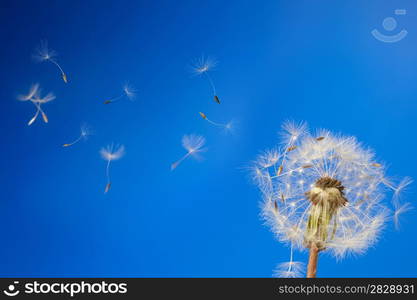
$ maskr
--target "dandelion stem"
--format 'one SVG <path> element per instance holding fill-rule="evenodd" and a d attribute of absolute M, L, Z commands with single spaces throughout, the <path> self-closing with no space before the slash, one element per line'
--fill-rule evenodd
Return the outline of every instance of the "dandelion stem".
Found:
<path fill-rule="evenodd" d="M 106 172 L 107 182 L 110 183 L 110 174 L 109 170 L 110 168 L 110 164 L 111 160 L 108 160 L 107 166 L 106 168 Z"/>
<path fill-rule="evenodd" d="M 123 94 L 122 94 L 118 96 L 105 101 L 104 104 L 107 104 L 116 102 L 120 100 L 125 95 Z"/>
<path fill-rule="evenodd" d="M 208 73 L 209 72 L 204 72 L 204 73 L 208 79 L 211 86 L 213 90 L 213 94 L 216 95 L 216 89 L 213 81 L 211 77 Z"/>
<path fill-rule="evenodd" d="M 82 133 L 77 139 L 70 143 L 64 144 L 63 147 L 68 147 L 73 145 L 79 142 L 83 137 Z"/>
<path fill-rule="evenodd" d="M 56 65 L 59 69 L 61 73 L 63 79 L 66 84 L 67 82 L 67 78 L 65 73 L 61 67 L 55 60 L 50 58 L 49 61 Z"/>
<path fill-rule="evenodd" d="M 183 161 L 189 156 L 192 154 L 192 151 L 190 151 L 181 158 L 175 162 L 171 165 L 171 170 L 173 170 Z"/>
<path fill-rule="evenodd" d="M 290 264 L 288 266 L 287 272 L 291 272 L 293 259 L 293 243 L 291 243 L 290 256 Z"/>
<path fill-rule="evenodd" d="M 28 125 L 31 125 L 37 118 L 40 112 L 42 115 L 43 119 L 45 123 L 48 123 L 48 119 L 45 112 L 42 110 L 41 105 L 40 103 L 32 102 L 35 106 L 37 109 L 37 111 L 33 118 L 28 122 Z"/>
<path fill-rule="evenodd" d="M 312 242 L 310 246 L 309 257 L 309 259 L 307 269 L 307 278 L 316 278 L 317 267 L 319 250 L 315 242 Z"/>
<path fill-rule="evenodd" d="M 31 117 L 33 118 L 28 122 L 28 126 L 30 126 L 37 118 L 40 112 L 39 108 L 38 108 L 34 116 L 35 117 Z"/>
<path fill-rule="evenodd" d="M 107 193 L 109 190 L 111 186 L 110 174 L 109 169 L 111 161 L 111 159 L 109 159 L 107 163 L 106 170 L 107 183 L 105 189 L 104 193 Z"/>
<path fill-rule="evenodd" d="M 225 127 L 226 125 L 215 122 L 208 119 L 206 119 L 207 121 L 208 122 L 215 126 L 221 127 Z"/>

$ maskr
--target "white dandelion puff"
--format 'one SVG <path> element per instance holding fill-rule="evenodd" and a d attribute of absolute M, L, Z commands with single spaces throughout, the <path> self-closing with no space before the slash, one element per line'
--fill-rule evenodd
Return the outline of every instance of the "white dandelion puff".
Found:
<path fill-rule="evenodd" d="M 59 70 L 62 78 L 65 83 L 69 83 L 68 82 L 67 76 L 63 69 L 60 65 L 56 60 L 57 54 L 54 50 L 49 49 L 47 40 L 42 40 L 44 41 L 41 41 L 35 52 L 33 56 L 36 61 L 41 62 L 48 61 L 55 65 Z"/>
<path fill-rule="evenodd" d="M 136 97 L 137 93 L 137 91 L 133 86 L 128 83 L 126 83 L 122 88 L 122 93 L 119 95 L 108 100 L 104 101 L 104 104 L 108 104 L 116 102 L 124 98 L 126 98 L 130 100 L 132 100 Z"/>
<path fill-rule="evenodd" d="M 183 161 L 190 156 L 192 156 L 196 158 L 199 158 L 198 154 L 201 152 L 207 150 L 203 148 L 205 144 L 205 138 L 202 136 L 196 135 L 190 134 L 192 135 L 184 135 L 182 139 L 182 145 L 187 151 L 187 153 L 182 157 L 171 165 L 171 170 L 173 170 Z"/>
<path fill-rule="evenodd" d="M 91 129 L 90 128 L 87 124 L 82 124 L 80 128 L 80 133 L 78 137 L 72 142 L 71 143 L 67 143 L 63 144 L 63 147 L 68 147 L 73 145 L 77 143 L 82 140 L 87 140 L 88 138 L 92 133 Z"/>
<path fill-rule="evenodd" d="M 305 123 L 286 122 L 283 127 L 282 143 L 275 149 L 267 151 L 260 155 L 252 167 L 253 179 L 263 194 L 262 215 L 278 239 L 299 249 L 310 248 L 310 257 L 307 272 L 307 277 L 315 277 L 318 252 L 328 251 L 339 259 L 350 253 L 363 253 L 376 242 L 388 218 L 388 210 L 386 206 L 390 202 L 383 200 L 389 186 L 394 192 L 394 196 L 397 200 L 400 193 L 411 183 L 411 179 L 406 178 L 397 187 L 386 178 L 384 165 L 376 161 L 373 151 L 364 147 L 353 137 L 336 135 L 326 130 L 321 130 L 314 134 L 309 133 Z M 407 205 L 397 206 L 395 218 L 409 209 Z"/>
<path fill-rule="evenodd" d="M 218 96 L 217 95 L 216 88 L 213 80 L 209 73 L 210 71 L 216 67 L 217 63 L 217 62 L 214 58 L 202 56 L 194 62 L 191 67 L 191 71 L 196 75 L 205 75 L 210 84 L 211 87 L 213 92 L 213 98 L 216 103 L 220 104 L 220 100 Z"/>
<path fill-rule="evenodd" d="M 36 107 L 36 111 L 33 117 L 29 120 L 28 125 L 29 126 L 33 124 L 41 113 L 42 117 L 42 118 L 45 123 L 49 122 L 48 118 L 41 106 L 46 103 L 53 101 L 56 98 L 54 94 L 50 92 L 46 96 L 42 97 L 41 96 L 41 90 L 39 86 L 39 84 L 36 84 L 32 85 L 28 93 L 23 95 L 19 95 L 18 98 L 19 101 L 29 101 Z"/>
<path fill-rule="evenodd" d="M 110 163 L 115 160 L 117 160 L 121 158 L 125 155 L 125 149 L 124 145 L 116 145 L 112 144 L 105 147 L 107 148 L 103 148 L 99 151 L 103 159 L 107 161 L 106 172 L 107 183 L 105 189 L 104 193 L 108 192 L 111 186 L 110 171 Z"/>

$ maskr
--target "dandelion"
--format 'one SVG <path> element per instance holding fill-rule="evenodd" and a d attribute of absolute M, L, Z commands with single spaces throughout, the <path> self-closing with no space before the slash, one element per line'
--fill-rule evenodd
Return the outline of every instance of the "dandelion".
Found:
<path fill-rule="evenodd" d="M 56 60 L 57 54 L 55 51 L 48 48 L 48 42 L 46 41 L 41 41 L 39 46 L 37 48 L 34 55 L 33 56 L 35 60 L 41 62 L 48 61 L 55 65 L 59 70 L 62 78 L 65 83 L 68 83 L 67 77 L 64 71 L 60 65 Z"/>
<path fill-rule="evenodd" d="M 104 193 L 108 192 L 111 186 L 110 171 L 110 163 L 115 160 L 117 160 L 124 156 L 125 152 L 125 148 L 123 145 L 119 145 L 115 146 L 116 145 L 112 144 L 105 147 L 107 148 L 103 148 L 99 151 L 103 159 L 107 161 L 106 172 L 107 183 L 105 189 Z"/>
<path fill-rule="evenodd" d="M 233 127 L 233 122 L 231 121 L 227 123 L 218 123 L 211 120 L 207 118 L 206 114 L 199 112 L 200 116 L 209 123 L 217 127 L 223 128 L 224 130 L 229 132 L 232 131 Z"/>
<path fill-rule="evenodd" d="M 182 157 L 171 165 L 171 170 L 173 170 L 183 161 L 190 156 L 192 156 L 196 158 L 199 158 L 198 153 L 205 151 L 203 147 L 205 143 L 205 138 L 201 136 L 192 134 L 190 135 L 184 135 L 182 139 L 182 145 L 187 151 L 187 153 Z"/>
<path fill-rule="evenodd" d="M 86 140 L 92 133 L 88 125 L 84 124 L 83 124 L 80 129 L 80 134 L 77 139 L 70 143 L 63 144 L 63 147 L 68 147 L 73 145 L 77 143 L 82 140 Z"/>
<path fill-rule="evenodd" d="M 283 143 L 275 149 L 267 151 L 259 156 L 253 166 L 253 178 L 263 194 L 262 215 L 280 241 L 288 244 L 297 249 L 309 248 L 309 260 L 307 268 L 307 277 L 316 277 L 319 252 L 326 251 L 341 259 L 349 253 L 363 253 L 377 241 L 382 229 L 388 218 L 388 207 L 384 197 L 389 190 L 393 191 L 393 201 L 395 209 L 394 220 L 398 223 L 397 217 L 409 209 L 409 205 L 400 206 L 398 201 L 399 193 L 412 181 L 406 178 L 397 186 L 386 179 L 384 165 L 376 160 L 373 151 L 365 148 L 353 137 L 336 135 L 324 129 L 315 134 L 310 134 L 305 123 L 288 123 L 284 123 Z M 292 269 L 292 256 L 287 270 L 281 266 L 277 269 L 277 275 L 300 275 L 296 268 Z"/>
<path fill-rule="evenodd" d="M 108 104 L 116 102 L 124 98 L 126 98 L 130 100 L 133 100 L 136 96 L 136 90 L 134 87 L 127 83 L 122 88 L 122 93 L 119 95 L 113 98 L 104 101 L 104 104 Z"/>
<path fill-rule="evenodd" d="M 193 65 L 192 66 L 192 72 L 196 75 L 202 75 L 204 74 L 209 82 L 212 88 L 213 94 L 213 98 L 216 103 L 220 104 L 220 100 L 218 96 L 217 95 L 216 88 L 212 79 L 209 73 L 217 64 L 217 62 L 214 58 L 206 57 L 202 56 L 201 58 L 197 59 Z"/>
<path fill-rule="evenodd" d="M 42 118 L 45 123 L 48 123 L 48 118 L 46 114 L 42 108 L 40 106 L 44 104 L 54 100 L 56 98 L 54 94 L 52 93 L 48 93 L 45 97 L 41 97 L 41 90 L 39 86 L 39 84 L 33 84 L 30 88 L 29 92 L 26 94 L 22 94 L 17 97 L 19 101 L 30 101 L 36 108 L 37 109 L 35 115 L 29 120 L 28 125 L 29 126 L 33 124 L 40 114 L 42 115 Z"/>

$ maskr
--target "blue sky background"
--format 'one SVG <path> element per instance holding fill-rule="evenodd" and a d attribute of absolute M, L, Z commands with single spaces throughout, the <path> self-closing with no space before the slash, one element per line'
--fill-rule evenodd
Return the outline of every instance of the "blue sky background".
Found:
<path fill-rule="evenodd" d="M 0 16 L 0 64 L 2 82 L 0 120 L 1 141 L 0 196 L 0 276 L 238 277 L 270 277 L 276 264 L 288 260 L 289 250 L 275 239 L 259 218 L 259 192 L 249 179 L 245 168 L 259 152 L 277 144 L 279 127 L 285 119 L 306 120 L 312 128 L 322 127 L 352 135 L 375 149 L 379 158 L 389 163 L 389 175 L 417 177 L 416 139 L 417 119 L 417 2 L 411 1 L 146 1 L 3 1 Z M 396 231 L 389 223 L 379 243 L 365 254 L 338 261 L 327 255 L 320 257 L 318 277 L 413 277 L 417 275 L 416 236 L 417 220 L 413 211 L 403 218 L 401 231 Z M 17 101 L 16 96 L 38 81 L 45 92 L 53 91 L 58 99 L 43 106 L 50 119 L 49 125 L 38 121 L 29 128 L 26 124 L 34 112 L 33 105 Z M 219 63 L 213 74 L 222 104 L 213 102 L 208 81 L 190 76 L 186 65 L 203 54 L 215 56 Z M 206 136 L 208 149 L 202 162 L 187 160 L 172 173 L 169 165 L 184 154 L 181 144 L 181 136 L 190 132 Z M 112 142 L 125 144 L 127 155 L 112 165 L 113 187 L 105 196 L 105 162 L 99 156 L 100 148 Z M 51 48 L 59 53 L 58 60 L 68 75 L 69 83 L 64 85 L 54 65 L 33 63 L 31 54 L 41 39 L 47 39 Z M 392 44 L 379 42 L 369 33 L 376 28 L 387 35 L 380 22 L 390 15 L 399 22 L 394 34 L 405 28 L 410 33 L 402 41 Z M 119 93 L 122 84 L 128 80 L 140 91 L 137 100 L 104 105 L 104 100 Z M 197 111 L 202 111 L 215 121 L 237 120 L 235 135 L 225 135 L 200 118 Z M 87 141 L 66 149 L 60 146 L 76 137 L 82 122 L 89 123 L 96 133 Z M 415 204 L 415 188 L 411 187 L 405 198 Z M 296 252 L 295 259 L 307 262 L 307 253 Z M 394 16 L 396 8 L 408 9 L 405 16 Z"/>

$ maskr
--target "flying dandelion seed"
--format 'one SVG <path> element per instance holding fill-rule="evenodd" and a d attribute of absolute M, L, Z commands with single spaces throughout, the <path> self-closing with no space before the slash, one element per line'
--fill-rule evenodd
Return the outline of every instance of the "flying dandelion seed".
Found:
<path fill-rule="evenodd" d="M 201 136 L 197 135 L 184 135 L 182 139 L 182 145 L 187 151 L 187 153 L 182 157 L 171 165 L 171 170 L 173 170 L 183 161 L 190 156 L 192 156 L 196 158 L 199 158 L 198 153 L 205 151 L 206 150 L 202 147 L 205 145 L 205 138 Z"/>
<path fill-rule="evenodd" d="M 129 84 L 125 84 L 122 89 L 122 93 L 119 95 L 113 98 L 104 101 L 104 104 L 108 104 L 116 102 L 124 98 L 126 98 L 130 100 L 133 100 L 136 96 L 137 91 L 136 90 L 134 87 Z"/>
<path fill-rule="evenodd" d="M 304 268 L 304 264 L 300 262 L 295 262 L 289 261 L 291 262 L 286 262 L 279 264 L 278 265 L 274 271 L 273 276 L 273 277 L 284 278 L 297 278 L 301 277 L 303 273 L 302 269 Z"/>
<path fill-rule="evenodd" d="M 400 224 L 399 219 L 401 215 L 413 209 L 413 208 L 410 203 L 405 203 L 401 205 L 395 205 L 394 208 L 395 208 L 393 218 L 396 229 L 398 229 L 400 228 Z"/>
<path fill-rule="evenodd" d="M 68 147 L 73 145 L 77 143 L 82 140 L 86 140 L 92 133 L 92 132 L 88 125 L 84 124 L 83 124 L 80 129 L 80 134 L 77 139 L 70 143 L 63 144 L 63 147 Z"/>
<path fill-rule="evenodd" d="M 196 75 L 202 75 L 204 74 L 209 82 L 213 92 L 213 98 L 215 102 L 219 104 L 221 103 L 219 98 L 217 95 L 216 88 L 213 80 L 209 73 L 217 64 L 217 62 L 214 58 L 206 57 L 202 56 L 193 63 L 192 68 L 192 72 Z"/>
<path fill-rule="evenodd" d="M 364 148 L 354 137 L 335 135 L 326 130 L 321 130 L 315 135 L 309 133 L 305 123 L 298 124 L 287 122 L 284 126 L 283 143 L 276 149 L 267 151 L 258 157 L 252 169 L 253 178 L 263 194 L 262 213 L 267 223 L 281 242 L 287 243 L 299 249 L 309 248 L 309 262 L 307 268 L 307 277 L 316 277 L 318 253 L 326 250 L 338 258 L 342 258 L 349 253 L 363 253 L 376 242 L 388 217 L 388 211 L 384 199 L 386 192 L 390 190 L 394 191 L 393 202 L 398 204 L 398 194 L 412 181 L 406 178 L 397 187 L 386 179 L 384 165 L 376 161 L 372 151 Z M 299 274 L 296 268 L 290 270 L 279 267 L 276 275 L 289 276 Z M 409 205 L 401 206 L 397 204 L 394 219 L 397 223 L 398 216 L 409 209 Z"/>
<path fill-rule="evenodd" d="M 410 177 L 406 177 L 396 186 L 395 186 L 388 180 L 385 181 L 385 184 L 394 190 L 394 195 L 393 200 L 392 202 L 394 207 L 394 211 L 393 218 L 396 229 L 400 229 L 400 216 L 401 216 L 405 213 L 413 209 L 413 208 L 410 203 L 401 203 L 401 195 L 406 189 L 413 181 Z"/>
<path fill-rule="evenodd" d="M 32 84 L 30 88 L 28 93 L 26 94 L 22 94 L 18 96 L 18 100 L 23 101 L 28 101 L 32 99 L 39 93 L 40 87 L 38 83 L 34 84 Z"/>
<path fill-rule="evenodd" d="M 391 184 L 393 183 L 388 182 L 388 180 L 385 181 L 387 185 L 391 187 L 394 191 L 394 195 L 393 199 L 394 205 L 399 205 L 400 199 L 400 197 L 402 193 L 413 181 L 411 178 L 407 177 L 405 177 L 396 187 Z"/>
<path fill-rule="evenodd" d="M 28 122 L 28 125 L 31 125 L 37 118 L 39 114 L 40 113 L 41 113 L 43 121 L 46 123 L 48 123 L 48 118 L 46 114 L 41 107 L 41 105 L 42 105 L 49 102 L 54 100 L 56 98 L 54 94 L 52 93 L 48 93 L 44 98 L 40 97 L 40 93 L 36 95 L 30 100 L 37 108 L 37 110 L 34 117 Z"/>
<path fill-rule="evenodd" d="M 41 62 L 48 61 L 55 65 L 59 70 L 62 78 L 65 83 L 68 83 L 67 75 L 66 74 L 60 65 L 56 60 L 57 54 L 54 50 L 49 49 L 47 41 L 41 41 L 39 46 L 37 48 L 34 55 L 33 56 L 36 61 Z"/>
<path fill-rule="evenodd" d="M 48 93 L 45 97 L 41 97 L 41 90 L 39 86 L 39 84 L 35 84 L 30 87 L 30 91 L 26 94 L 20 95 L 17 97 L 19 101 L 30 101 L 36 108 L 36 112 L 34 116 L 29 120 L 28 125 L 29 126 L 33 124 L 36 120 L 38 117 L 40 113 L 41 115 L 43 120 L 46 124 L 49 121 L 47 116 L 43 109 L 40 106 L 44 104 L 54 100 L 56 98 L 54 94 L 52 93 Z"/>
<path fill-rule="evenodd" d="M 224 124 L 222 123 L 218 123 L 211 120 L 207 118 L 206 114 L 199 112 L 200 116 L 209 123 L 217 127 L 223 128 L 224 130 L 229 132 L 232 131 L 233 127 L 233 125 L 232 121 L 229 122 Z"/>
<path fill-rule="evenodd" d="M 105 147 L 107 148 L 103 148 L 99 151 L 103 159 L 107 161 L 106 172 L 107 183 L 105 189 L 104 193 L 108 192 L 111 186 L 110 171 L 110 163 L 115 160 L 117 160 L 124 156 L 125 152 L 125 148 L 123 145 L 119 145 L 115 146 L 116 145 L 112 144 Z"/>
<path fill-rule="evenodd" d="M 293 250 L 291 246 L 290 259 L 288 262 L 281 263 L 277 265 L 276 269 L 274 270 L 273 277 L 284 278 L 297 278 L 302 276 L 303 275 L 304 263 L 300 262 L 293 261 Z"/>

